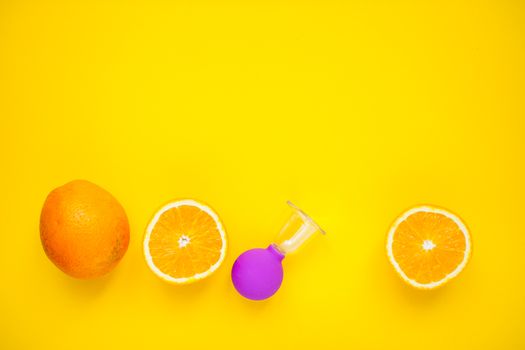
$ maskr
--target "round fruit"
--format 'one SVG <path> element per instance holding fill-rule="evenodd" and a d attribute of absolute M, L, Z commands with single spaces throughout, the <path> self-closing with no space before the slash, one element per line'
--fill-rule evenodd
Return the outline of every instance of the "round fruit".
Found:
<path fill-rule="evenodd" d="M 166 281 L 180 284 L 193 282 L 204 278 L 210 275 L 220 266 L 224 259 L 226 251 L 226 234 L 220 219 L 212 209 L 194 200 L 181 200 L 167 204 L 157 212 L 147 227 L 144 242 L 144 251 L 147 264 L 157 276 Z"/>
<path fill-rule="evenodd" d="M 50 260 L 65 273 L 75 278 L 94 278 L 105 274 L 114 268 L 124 255 L 129 243 L 129 223 L 123 207 L 111 194 L 95 184 L 82 180 L 75 180 L 53 190 L 48 196 L 42 209 L 40 221 L 40 235 L 43 247 Z"/>
<path fill-rule="evenodd" d="M 390 261 L 402 279 L 414 287 L 422 289 L 431 289 L 442 285 L 458 275 L 465 267 L 470 257 L 471 251 L 471 241 L 469 233 L 464 223 L 455 215 L 443 209 L 426 206 L 414 208 L 406 212 L 395 221 L 389 232 L 387 242 L 387 253 Z"/>

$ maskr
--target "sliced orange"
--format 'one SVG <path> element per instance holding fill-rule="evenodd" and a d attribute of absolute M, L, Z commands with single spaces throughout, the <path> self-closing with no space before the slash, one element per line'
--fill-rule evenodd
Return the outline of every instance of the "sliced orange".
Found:
<path fill-rule="evenodd" d="M 157 276 L 166 281 L 180 284 L 193 282 L 204 278 L 210 275 L 220 266 L 224 259 L 226 251 L 226 233 L 218 216 L 211 208 L 196 201 L 188 199 L 171 202 L 160 209 L 155 215 L 149 224 L 146 231 L 143 248 L 148 266 Z"/>
<path fill-rule="evenodd" d="M 422 289 L 431 289 L 442 285 L 459 274 L 465 267 L 470 257 L 471 251 L 471 241 L 469 233 L 464 223 L 455 215 L 443 209 L 427 206 L 421 206 L 409 210 L 400 216 L 394 223 L 389 232 L 387 240 L 387 253 L 390 261 L 402 279 L 414 287 Z"/>

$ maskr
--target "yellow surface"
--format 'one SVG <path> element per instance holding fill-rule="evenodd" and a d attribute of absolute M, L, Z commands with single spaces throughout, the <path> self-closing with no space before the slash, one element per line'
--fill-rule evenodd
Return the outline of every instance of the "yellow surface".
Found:
<path fill-rule="evenodd" d="M 188 349 L 301 348 L 380 349 L 525 349 L 525 239 L 523 217 L 525 206 L 525 7 L 521 1 L 149 1 L 4 1 L 0 3 L 0 143 L 2 167 L 0 213 L 0 349 Z M 101 280 L 83 281 L 68 278 L 48 261 L 39 242 L 38 225 L 40 207 L 50 189 L 76 178 L 87 178 L 112 192 L 128 211 L 132 232 L 129 251 L 114 272 Z M 228 231 L 230 246 L 224 265 L 203 283 L 179 287 L 163 283 L 148 270 L 140 251 L 143 232 L 150 217 L 167 200 L 189 196 L 210 203 L 221 216 Z M 403 284 L 387 261 L 384 238 L 391 222 L 406 208 L 423 202 L 442 206 L 459 214 L 470 227 L 474 243 L 472 260 L 457 280 L 434 292 L 417 291 Z M 286 213 L 289 198 L 318 220 L 329 234 L 285 261 L 285 283 L 275 298 L 261 304 L 245 301 L 235 293 L 228 276 L 235 257 L 247 248 L 267 245 L 275 236 Z"/>

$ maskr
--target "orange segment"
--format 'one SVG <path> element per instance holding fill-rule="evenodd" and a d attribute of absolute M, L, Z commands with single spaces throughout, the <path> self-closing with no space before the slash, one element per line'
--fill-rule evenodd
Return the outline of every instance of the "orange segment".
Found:
<path fill-rule="evenodd" d="M 465 225 L 458 217 L 443 209 L 425 206 L 411 209 L 396 220 L 389 232 L 387 244 L 387 253 L 392 264 L 401 277 L 410 284 L 418 288 L 430 289 L 441 285 L 459 274 L 466 264 L 470 256 L 471 246 L 469 234 Z"/>
<path fill-rule="evenodd" d="M 165 280 L 176 283 L 186 283 L 201 279 L 209 275 L 217 269 L 224 259 L 226 246 L 226 241 L 224 229 L 218 217 L 209 207 L 192 200 L 184 200 L 166 204 L 154 217 L 148 226 L 144 242 L 144 249 L 147 263 L 155 274 Z"/>

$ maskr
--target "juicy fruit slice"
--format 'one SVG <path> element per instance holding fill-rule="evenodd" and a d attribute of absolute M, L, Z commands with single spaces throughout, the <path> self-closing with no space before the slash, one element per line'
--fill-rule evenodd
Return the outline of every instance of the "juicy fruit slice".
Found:
<path fill-rule="evenodd" d="M 406 212 L 395 221 L 389 232 L 387 242 L 387 253 L 390 261 L 402 279 L 414 287 L 424 289 L 431 289 L 442 285 L 459 274 L 465 267 L 470 257 L 471 251 L 471 241 L 469 233 L 464 223 L 455 215 L 445 210 L 428 206 L 414 208 Z"/>
<path fill-rule="evenodd" d="M 144 251 L 147 263 L 151 270 L 159 277 L 169 282 L 178 283 L 190 283 L 204 278 L 210 275 L 220 266 L 224 259 L 226 251 L 226 234 L 220 219 L 212 209 L 194 200 L 181 200 L 167 204 L 156 213 L 147 228 L 144 240 Z"/>
<path fill-rule="evenodd" d="M 48 257 L 54 264 L 68 275 L 78 278 L 93 278 L 101 276 L 113 269 L 126 253 L 130 237 L 129 223 L 125 211 L 118 201 L 109 193 L 100 187 L 90 182 L 82 180 L 75 180 L 55 189 L 49 193 L 43 206 L 40 219 L 40 234 L 42 245 Z"/>

